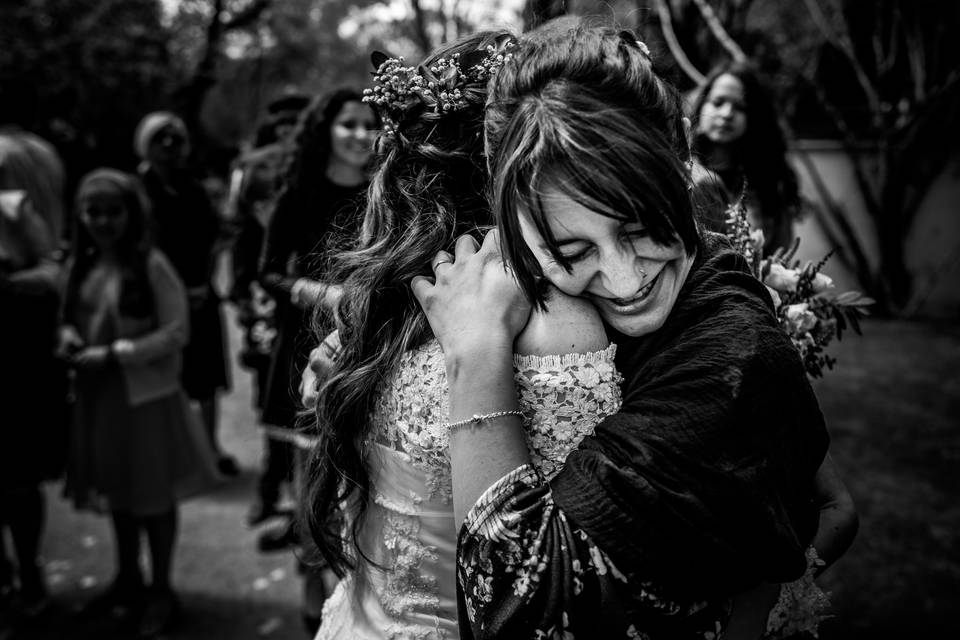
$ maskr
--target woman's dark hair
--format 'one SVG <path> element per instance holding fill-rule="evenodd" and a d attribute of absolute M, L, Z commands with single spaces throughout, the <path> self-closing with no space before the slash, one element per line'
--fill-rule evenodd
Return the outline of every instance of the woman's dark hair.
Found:
<path fill-rule="evenodd" d="M 288 157 L 284 161 L 285 168 L 277 208 L 290 207 L 298 215 L 315 215 L 319 211 L 326 211 L 328 207 L 320 206 L 326 195 L 324 177 L 331 152 L 331 124 L 348 102 L 362 102 L 363 97 L 361 93 L 351 88 L 339 88 L 326 95 L 313 99 L 300 115 L 293 133 Z"/>
<path fill-rule="evenodd" d="M 127 213 L 127 226 L 116 247 L 116 252 L 121 265 L 122 275 L 118 306 L 121 313 L 133 317 L 146 317 L 154 312 L 154 299 L 147 269 L 147 261 L 152 245 L 149 233 L 150 204 L 143 187 L 138 177 L 110 168 L 98 168 L 85 175 L 78 184 L 75 201 L 76 216 L 81 214 L 85 198 L 94 193 L 109 192 L 119 197 Z M 80 287 L 99 256 L 99 249 L 83 223 L 79 222 L 73 225 L 71 255 L 72 265 L 69 272 L 64 299 L 64 319 L 69 322 L 73 320 L 79 295 Z"/>
<path fill-rule="evenodd" d="M 554 259 L 568 271 L 572 267 L 560 252 L 544 211 L 542 199 L 545 189 L 553 187 L 588 209 L 619 220 L 642 222 L 654 240 L 665 245 L 681 240 L 688 255 L 696 250 L 699 237 L 689 190 L 689 176 L 685 161 L 689 158 L 680 93 L 657 74 L 644 47 L 631 32 L 617 30 L 580 18 L 558 18 L 527 34 L 491 83 L 485 129 L 494 216 L 501 230 L 502 251 L 508 258 L 528 298 L 542 305 L 541 267 L 521 236 L 519 216 L 529 215 Z"/>
<path fill-rule="evenodd" d="M 319 440 L 310 462 L 304 517 L 321 555 L 339 575 L 354 566 L 344 544 L 363 554 L 357 547 L 357 534 L 370 497 L 370 474 L 361 446 L 370 435 L 370 418 L 381 383 L 397 368 L 402 353 L 429 340 L 430 328 L 409 286 L 413 276 L 431 275 L 430 260 L 439 250 L 451 250 L 458 236 L 492 223 L 485 195 L 487 184 L 482 141 L 483 106 L 486 96 L 485 83 L 467 93 L 469 106 L 441 117 L 421 104 L 414 105 L 397 132 L 378 139 L 378 168 L 371 180 L 360 246 L 335 257 L 332 281 L 342 283 L 344 292 L 333 319 L 341 344 L 334 371 L 320 390 L 316 414 Z M 438 59 L 480 51 L 510 34 L 503 32 L 481 32 L 446 45 L 432 53 L 422 64 L 428 66 Z M 332 530 L 331 521 L 339 504 L 346 499 L 359 508 L 345 537 Z"/>
<path fill-rule="evenodd" d="M 745 134 L 731 145 L 733 156 L 741 171 L 747 186 L 756 196 L 762 217 L 781 223 L 784 217 L 792 218 L 796 215 L 800 202 L 796 175 L 788 163 L 786 157 L 786 142 L 778 120 L 774 102 L 755 69 L 748 63 L 734 61 L 719 66 L 712 70 L 699 93 L 693 106 L 693 118 L 698 119 L 717 79 L 724 75 L 732 75 L 743 85 L 746 121 Z M 698 133 L 694 139 L 694 150 L 701 160 L 707 160 L 714 145 L 704 134 Z M 736 191 L 744 185 L 727 185 Z M 695 121 L 694 130 L 699 129 Z M 705 161 L 704 166 L 711 168 Z"/>

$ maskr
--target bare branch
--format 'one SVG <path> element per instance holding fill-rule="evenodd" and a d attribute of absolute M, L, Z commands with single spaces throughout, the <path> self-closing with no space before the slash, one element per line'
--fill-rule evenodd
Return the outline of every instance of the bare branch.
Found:
<path fill-rule="evenodd" d="M 856 138 L 840 111 L 833 103 L 819 84 L 805 74 L 800 76 L 812 87 L 821 105 L 839 132 L 841 140 L 848 155 L 851 159 L 855 179 L 867 209 L 873 219 L 878 219 L 879 213 L 882 209 L 881 204 L 876 194 L 876 189 L 860 160 L 859 146 Z M 883 139 L 879 143 L 883 145 Z"/>
<path fill-rule="evenodd" d="M 881 77 L 892 70 L 895 64 L 899 51 L 899 46 L 900 42 L 899 33 L 902 26 L 902 18 L 899 5 L 894 5 L 890 28 L 889 43 L 886 50 L 886 57 L 877 63 L 878 76 Z"/>
<path fill-rule="evenodd" d="M 920 102 L 924 100 L 926 91 L 926 56 L 925 39 L 920 33 L 916 25 L 904 24 L 904 33 L 906 44 L 906 53 L 913 82 L 913 101 Z"/>
<path fill-rule="evenodd" d="M 422 6 L 420 0 L 410 0 L 414 14 L 414 21 L 415 33 L 419 46 L 426 55 L 433 47 L 426 29 L 426 20 L 425 11 Z"/>
<path fill-rule="evenodd" d="M 795 155 L 806 172 L 814 189 L 817 193 L 819 204 L 815 209 L 820 215 L 824 231 L 830 242 L 838 246 L 838 258 L 855 271 L 861 284 L 873 293 L 875 279 L 864 249 L 844 208 L 831 194 L 819 169 L 806 150 L 794 149 Z"/>
<path fill-rule="evenodd" d="M 818 0 L 804 0 L 807 8 L 816 25 L 827 40 L 847 57 L 868 102 L 875 121 L 874 125 L 879 125 L 879 119 L 882 113 L 880 96 L 856 55 L 854 48 L 849 39 L 849 31 L 838 34 L 830 23 L 819 4 Z"/>
<path fill-rule="evenodd" d="M 960 69 L 954 69 L 944 80 L 944 82 L 927 93 L 924 100 L 914 104 L 911 117 L 896 125 L 890 133 L 890 138 L 899 140 L 898 146 L 906 146 L 913 144 L 917 134 L 918 126 L 932 109 L 936 108 L 938 102 L 949 95 L 960 82 Z"/>
<path fill-rule="evenodd" d="M 731 56 L 736 61 L 741 63 L 747 61 L 747 57 L 740 46 L 732 39 L 711 7 L 705 0 L 693 0 L 711 32 L 718 41 Z"/>
<path fill-rule="evenodd" d="M 686 75 L 698 85 L 702 85 L 705 82 L 706 78 L 690 61 L 679 42 L 673 29 L 672 17 L 669 6 L 666 4 L 666 0 L 654 0 L 658 12 L 661 31 L 673 57 Z"/>
<path fill-rule="evenodd" d="M 222 27 L 224 31 L 235 29 L 242 28 L 252 23 L 258 19 L 271 4 L 271 0 L 256 0 L 242 10 L 233 15 L 230 19 L 223 22 Z"/>

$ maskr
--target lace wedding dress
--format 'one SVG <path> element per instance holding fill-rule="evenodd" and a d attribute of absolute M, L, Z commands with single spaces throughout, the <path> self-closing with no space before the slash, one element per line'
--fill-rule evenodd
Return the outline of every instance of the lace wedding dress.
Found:
<path fill-rule="evenodd" d="M 455 576 L 457 523 L 453 515 L 448 433 L 442 427 L 449 419 L 448 391 L 443 354 L 436 340 L 404 354 L 399 367 L 379 391 L 372 417 L 372 435 L 367 444 L 371 484 L 371 502 L 360 528 L 359 547 L 366 559 L 357 561 L 358 569 L 342 580 L 324 605 L 322 625 L 317 640 L 353 638 L 390 640 L 458 638 Z M 560 471 L 566 458 L 603 418 L 617 412 L 621 405 L 620 377 L 614 366 L 615 344 L 594 353 L 554 356 L 514 356 L 514 367 L 525 432 L 533 463 L 547 479 Z"/>

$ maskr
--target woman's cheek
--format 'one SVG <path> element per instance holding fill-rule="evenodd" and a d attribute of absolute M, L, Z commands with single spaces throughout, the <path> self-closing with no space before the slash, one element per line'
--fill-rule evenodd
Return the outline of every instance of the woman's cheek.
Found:
<path fill-rule="evenodd" d="M 571 273 L 566 271 L 563 267 L 555 263 L 551 263 L 546 265 L 541 264 L 544 275 L 548 281 L 565 294 L 572 296 L 578 296 L 582 295 L 585 289 L 585 285 L 580 277 L 577 276 L 576 269 Z"/>

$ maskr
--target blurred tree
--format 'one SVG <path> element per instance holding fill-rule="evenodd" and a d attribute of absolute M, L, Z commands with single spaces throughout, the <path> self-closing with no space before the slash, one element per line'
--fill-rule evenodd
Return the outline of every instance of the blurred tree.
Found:
<path fill-rule="evenodd" d="M 505 27 L 519 29 L 520 21 L 521 0 L 380 0 L 352 10 L 341 26 L 341 33 L 352 39 L 365 51 L 380 48 L 391 54 L 413 60 L 419 59 L 439 45 L 480 29 Z"/>
<path fill-rule="evenodd" d="M 697 62 L 707 69 L 723 57 L 749 56 L 776 82 L 788 130 L 839 139 L 852 162 L 855 178 L 881 248 L 879 269 L 870 264 L 853 223 L 827 190 L 816 166 L 804 152 L 796 153 L 819 193 L 824 229 L 843 250 L 840 255 L 857 273 L 861 282 L 887 312 L 901 309 L 910 301 L 912 281 L 904 260 L 904 246 L 919 207 L 932 184 L 960 145 L 960 40 L 949 35 L 960 23 L 960 4 L 952 0 L 811 0 L 786 4 L 769 0 L 672 0 L 655 0 L 661 27 L 675 60 L 692 81 L 700 78 Z M 686 33 L 698 30 L 714 39 L 712 45 L 685 46 L 671 29 L 686 19 Z M 691 28 L 687 12 L 691 7 L 697 11 Z M 694 35 L 692 41 L 702 43 L 702 35 Z"/>
<path fill-rule="evenodd" d="M 880 243 L 881 267 L 870 282 L 874 294 L 890 309 L 902 309 L 910 300 L 913 285 L 903 257 L 906 240 L 925 196 L 951 156 L 960 150 L 960 42 L 954 32 L 960 24 L 960 4 L 953 0 L 805 0 L 804 4 L 821 40 L 815 56 L 793 61 L 808 93 L 813 95 L 853 161 L 856 179 Z"/>
<path fill-rule="evenodd" d="M 64 155 L 71 187 L 80 173 L 103 163 L 131 170 L 135 162 L 132 149 L 132 131 L 141 114 L 162 105 L 170 81 L 166 34 L 161 24 L 161 14 L 156 0 L 6 0 L 0 9 L 0 88 L 5 110 L 11 112 L 20 125 L 50 139 Z"/>
<path fill-rule="evenodd" d="M 225 172 L 232 154 L 254 129 L 264 103 L 291 85 L 313 94 L 341 85 L 364 86 L 369 80 L 369 51 L 379 49 L 416 59 L 440 43 L 484 26 L 517 25 L 521 0 L 5 0 L 0 3 L 0 100 L 4 120 L 15 121 L 50 138 L 63 153 L 72 177 L 100 163 L 133 170 L 132 131 L 141 116 L 151 110 L 167 108 L 180 112 L 192 130 L 197 160 L 203 170 L 217 174 Z"/>
<path fill-rule="evenodd" d="M 270 7 L 256 24 L 230 33 L 225 48 L 216 70 L 217 82 L 209 91 L 200 114 L 202 126 L 220 145 L 235 145 L 253 132 L 264 104 L 278 94 L 292 87 L 314 94 L 342 85 L 361 87 L 369 81 L 369 58 L 367 53 L 350 38 L 340 37 L 339 28 L 351 11 L 364 3 L 323 0 L 285 0 Z"/>

